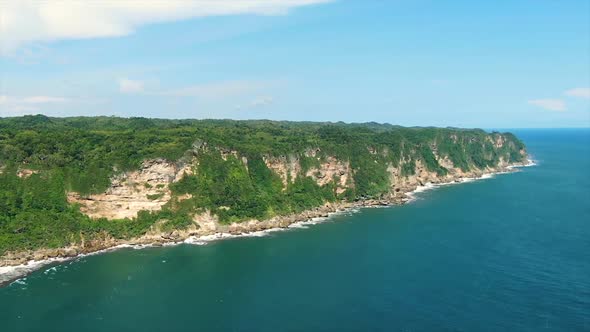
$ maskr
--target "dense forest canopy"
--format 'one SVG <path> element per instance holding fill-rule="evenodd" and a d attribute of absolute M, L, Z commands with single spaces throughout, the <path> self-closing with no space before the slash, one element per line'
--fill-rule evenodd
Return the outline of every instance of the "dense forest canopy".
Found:
<path fill-rule="evenodd" d="M 158 220 L 166 219 L 168 228 L 180 228 L 190 224 L 190 213 L 207 209 L 218 215 L 221 221 L 231 222 L 254 218 L 260 219 L 307 209 L 329 201 L 380 196 L 391 187 L 386 171 L 387 164 L 399 165 L 405 175 L 413 174 L 417 160 L 421 162 L 430 170 L 444 175 L 448 170 L 439 164 L 435 154 L 448 157 L 455 166 L 465 170 L 497 165 L 501 157 L 510 162 L 522 161 L 524 144 L 508 132 L 501 135 L 507 142 L 501 147 L 494 146 L 494 135 L 478 129 L 436 128 L 409 128 L 377 123 L 352 124 L 255 120 L 249 121 L 217 120 L 172 120 L 137 118 L 96 117 L 53 118 L 38 115 L 0 119 L 0 254 L 10 249 L 25 249 L 63 246 L 103 232 L 118 238 L 139 236 Z M 78 207 L 67 203 L 66 192 L 93 194 L 104 192 L 111 184 L 111 177 L 121 172 L 137 169 L 145 159 L 161 158 L 175 162 L 196 156 L 199 160 L 198 174 L 185 177 L 170 187 L 174 195 L 191 194 L 193 199 L 168 204 L 159 212 L 142 212 L 133 220 L 92 220 L 80 212 Z M 318 158 L 334 157 L 349 162 L 354 174 L 352 189 L 338 195 L 329 184 L 320 186 L 309 177 L 299 177 L 285 188 L 280 178 L 265 165 L 263 158 L 271 156 L 290 156 L 299 160 L 303 169 L 311 168 L 319 162 L 305 154 L 310 148 L 319 151 Z M 195 146 L 204 143 L 211 147 L 236 151 L 248 160 L 247 168 L 237 157 L 222 158 L 216 149 L 195 152 Z M 20 177 L 15 175 L 23 168 L 36 171 L 30 177 Z"/>

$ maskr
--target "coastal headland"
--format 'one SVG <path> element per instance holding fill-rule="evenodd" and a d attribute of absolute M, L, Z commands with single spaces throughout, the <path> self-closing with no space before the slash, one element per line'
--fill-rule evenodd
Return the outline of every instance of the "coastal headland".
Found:
<path fill-rule="evenodd" d="M 515 167 L 531 164 L 524 146 L 513 134 L 450 128 L 407 128 L 383 124 L 299 123 L 265 121 L 169 120 L 102 118 L 50 118 L 35 116 L 0 119 L 0 128 L 14 134 L 12 139 L 0 141 L 1 179 L 0 194 L 4 193 L 5 216 L 0 225 L 0 283 L 6 283 L 48 263 L 127 246 L 158 246 L 179 243 L 196 243 L 292 227 L 297 224 L 349 209 L 402 204 L 412 199 L 414 192 L 433 186 L 463 182 L 496 174 L 515 171 Z"/>

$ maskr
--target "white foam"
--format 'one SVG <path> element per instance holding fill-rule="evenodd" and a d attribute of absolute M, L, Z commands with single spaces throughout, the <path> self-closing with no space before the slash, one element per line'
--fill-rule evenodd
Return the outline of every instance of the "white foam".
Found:
<path fill-rule="evenodd" d="M 271 233 L 275 232 L 284 231 L 290 229 L 305 229 L 310 226 L 329 221 L 332 216 L 344 214 L 350 215 L 359 211 L 361 209 L 356 208 L 352 209 L 346 210 L 341 210 L 334 212 L 330 212 L 327 217 L 314 217 L 309 220 L 296 222 L 289 225 L 285 228 L 280 227 L 267 229 L 259 231 L 246 232 L 241 234 L 219 233 L 201 236 L 192 236 L 179 243 L 183 243 L 197 245 L 205 245 L 211 242 L 227 239 L 245 237 L 262 237 L 267 236 Z M 172 244 L 178 244 L 177 242 Z"/>
<path fill-rule="evenodd" d="M 532 159 L 527 159 L 527 163 L 522 165 L 512 165 L 505 167 L 509 169 L 520 168 L 527 167 L 538 166 L 537 161 L 536 161 Z"/>
<path fill-rule="evenodd" d="M 45 273 L 46 275 L 52 272 L 56 272 L 57 271 L 57 267 L 55 266 L 53 267 L 52 267 L 44 271 L 44 275 Z"/>
<path fill-rule="evenodd" d="M 498 172 L 486 173 L 479 177 L 470 177 L 462 178 L 457 181 L 453 182 L 441 183 L 437 184 L 427 183 L 421 186 L 419 186 L 414 190 L 405 194 L 406 198 L 403 200 L 408 203 L 416 200 L 417 198 L 416 194 L 431 190 L 441 186 L 472 182 L 477 180 L 481 180 L 493 178 L 496 174 L 497 175 L 513 173 L 509 171 L 500 171 Z M 527 159 L 527 163 L 523 165 L 515 165 L 507 166 L 506 169 L 511 169 L 523 167 L 527 167 L 536 166 L 537 164 L 533 159 Z"/>
<path fill-rule="evenodd" d="M 291 224 L 287 227 L 292 228 L 306 229 L 310 227 L 300 222 L 296 222 L 296 223 Z"/>
<path fill-rule="evenodd" d="M 69 258 L 50 258 L 44 260 L 36 261 L 32 260 L 24 264 L 13 266 L 6 266 L 0 267 L 0 283 L 6 282 L 12 279 L 14 279 L 27 274 L 49 264 L 59 262 L 63 262 Z M 20 278 L 14 282 L 27 279 L 25 278 Z"/>
<path fill-rule="evenodd" d="M 204 245 L 208 242 L 199 240 L 199 238 L 195 236 L 191 236 L 187 238 L 182 242 L 186 244 L 199 245 Z"/>
<path fill-rule="evenodd" d="M 14 284 L 27 285 L 26 280 L 26 278 L 22 278 L 17 280 L 16 280 L 13 282 Z"/>
<path fill-rule="evenodd" d="M 350 215 L 359 211 L 361 209 L 355 208 L 348 210 L 344 210 L 328 213 L 328 217 L 316 217 L 306 221 L 297 222 L 289 225 L 288 228 L 272 228 L 260 231 L 247 232 L 241 234 L 219 233 L 201 236 L 191 236 L 183 241 L 174 241 L 158 244 L 162 246 L 174 246 L 183 243 L 197 245 L 205 245 L 211 242 L 225 239 L 245 237 L 263 237 L 268 235 L 273 232 L 283 231 L 289 228 L 308 228 L 309 225 L 313 225 L 327 221 L 334 215 L 346 214 Z M 126 244 L 119 245 L 90 253 L 80 254 L 74 257 L 58 258 L 53 258 L 37 261 L 30 261 L 25 264 L 14 266 L 8 266 L 0 267 L 0 283 L 28 274 L 48 264 L 70 260 L 78 260 L 84 257 L 100 254 L 126 248 L 137 250 L 156 246 L 152 244 L 140 244 L 136 245 Z M 45 270 L 45 275 L 51 271 L 55 271 L 55 267 Z"/>
<path fill-rule="evenodd" d="M 270 233 L 285 230 L 284 228 L 271 228 L 266 230 L 247 232 L 239 234 L 223 233 L 222 232 L 209 235 L 197 236 L 191 236 L 181 242 L 173 243 L 171 245 L 179 244 L 181 243 L 197 245 L 205 245 L 211 242 L 216 241 L 227 239 L 235 238 L 248 237 L 261 237 L 268 236 Z"/>
<path fill-rule="evenodd" d="M 357 207 L 328 213 L 328 217 L 316 217 L 309 220 L 292 223 L 286 228 L 272 228 L 261 231 L 248 232 L 240 234 L 218 233 L 198 237 L 194 236 L 189 237 L 183 241 L 162 243 L 161 246 L 172 246 L 184 243 L 196 245 L 205 245 L 211 242 L 225 239 L 243 237 L 258 237 L 267 236 L 270 232 L 282 231 L 289 229 L 305 229 L 312 225 L 329 221 L 333 215 L 353 215 L 361 210 Z M 152 244 L 129 245 L 131 244 L 122 244 L 116 246 L 93 252 L 84 254 L 80 254 L 75 257 L 57 258 L 50 258 L 45 260 L 35 261 L 33 260 L 21 265 L 0 267 L 0 283 L 25 275 L 40 268 L 48 264 L 82 258 L 88 256 L 95 255 L 123 248 L 141 249 L 156 246 Z M 494 173 L 487 173 L 478 178 L 463 178 L 458 181 L 438 184 L 427 183 L 422 186 L 418 186 L 414 191 L 406 193 L 403 201 L 408 203 L 417 199 L 417 194 L 442 186 L 475 181 L 476 180 L 492 178 L 496 174 L 503 174 L 511 172 L 498 172 Z M 534 160 L 528 159 L 526 165 L 517 165 L 505 167 L 508 169 L 515 168 L 536 166 L 537 164 Z M 47 270 L 46 273 L 51 270 L 55 272 L 55 267 Z M 25 280 L 25 277 L 14 281 Z"/>

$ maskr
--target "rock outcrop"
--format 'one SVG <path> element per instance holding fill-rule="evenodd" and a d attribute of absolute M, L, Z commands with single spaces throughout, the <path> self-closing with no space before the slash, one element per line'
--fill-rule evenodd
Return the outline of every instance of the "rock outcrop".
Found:
<path fill-rule="evenodd" d="M 319 161 L 320 163 L 319 167 L 313 167 L 308 170 L 305 175 L 315 180 L 318 185 L 323 186 L 331 182 L 335 182 L 337 194 L 341 194 L 350 186 L 352 186 L 352 170 L 348 161 L 341 161 L 332 156 L 328 156 L 325 161 Z"/>
<path fill-rule="evenodd" d="M 387 169 L 390 175 L 392 185 L 389 193 L 378 199 L 360 199 L 353 202 L 344 201 L 331 203 L 292 215 L 278 216 L 265 220 L 249 220 L 238 223 L 224 224 L 214 215 L 207 211 L 193 215 L 193 224 L 181 230 L 164 231 L 162 227 L 166 220 L 158 221 L 142 236 L 130 239 L 115 239 L 106 234 L 100 237 L 85 241 L 83 237 L 81 242 L 64 248 L 30 250 L 6 253 L 0 259 L 0 266 L 25 266 L 0 279 L 0 285 L 32 271 L 28 266 L 42 266 L 44 261 L 48 262 L 54 259 L 68 259 L 79 255 L 123 246 L 138 245 L 158 246 L 168 243 L 178 243 L 193 237 L 197 239 L 209 237 L 213 239 L 223 238 L 224 234 L 237 235 L 277 228 L 285 228 L 295 223 L 319 217 L 326 217 L 331 213 L 357 207 L 385 206 L 405 203 L 417 187 L 429 183 L 446 183 L 459 182 L 466 178 L 480 177 L 485 174 L 496 172 L 508 172 L 516 170 L 510 166 L 522 165 L 525 163 L 502 163 L 496 167 L 466 172 L 452 168 L 445 177 L 427 170 L 421 163 L 417 161 L 415 174 L 410 176 L 401 176 L 400 166 L 389 165 Z M 138 211 L 148 209 L 159 210 L 170 196 L 169 184 L 180 179 L 186 173 L 191 174 L 191 166 L 180 167 L 162 160 L 145 161 L 140 170 L 119 176 L 107 193 L 84 198 L 72 197 L 73 201 L 82 204 L 81 210 L 92 217 L 118 218 L 135 216 Z M 337 174 L 342 171 L 351 172 L 348 165 L 331 159 L 319 171 Z M 151 193 L 164 195 L 157 200 L 143 199 Z M 27 263 L 32 261 L 37 261 L 39 265 Z"/>
<path fill-rule="evenodd" d="M 84 196 L 77 193 L 68 193 L 68 202 L 80 204 L 80 210 L 84 213 L 93 218 L 122 219 L 136 217 L 139 211 L 157 211 L 171 199 L 171 193 L 168 185 L 179 180 L 186 174 L 192 174 L 192 168 L 190 164 L 180 166 L 162 159 L 145 160 L 140 169 L 136 171 L 122 173 L 111 179 L 111 186 L 105 193 Z"/>
<path fill-rule="evenodd" d="M 292 156 L 282 156 L 278 157 L 268 156 L 264 156 L 263 159 L 267 167 L 278 175 L 281 179 L 285 188 L 287 187 L 290 181 L 291 183 L 300 175 L 301 171 L 301 166 L 299 161 L 296 157 Z"/>

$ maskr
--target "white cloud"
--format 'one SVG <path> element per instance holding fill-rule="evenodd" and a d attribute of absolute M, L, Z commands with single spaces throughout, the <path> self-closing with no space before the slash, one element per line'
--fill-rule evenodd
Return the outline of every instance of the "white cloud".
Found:
<path fill-rule="evenodd" d="M 270 96 L 262 96 L 254 99 L 248 103 L 244 105 L 236 105 L 235 108 L 236 110 L 249 109 L 264 107 L 271 105 L 274 103 L 274 98 Z"/>
<path fill-rule="evenodd" d="M 538 99 L 534 100 L 529 100 L 528 103 L 548 110 L 557 111 L 564 111 L 567 109 L 566 105 L 564 101 L 560 99 Z"/>
<path fill-rule="evenodd" d="M 56 103 L 62 103 L 67 102 L 70 100 L 69 99 L 61 97 L 43 96 L 30 96 L 32 97 L 27 97 L 20 99 L 20 102 L 28 104 L 37 104 Z"/>
<path fill-rule="evenodd" d="M 47 96 L 41 95 L 37 96 L 17 97 L 4 95 L 0 95 L 0 104 L 36 104 L 59 103 L 63 103 L 68 102 L 71 100 L 63 97 Z"/>
<path fill-rule="evenodd" d="M 0 116 L 4 115 L 12 115 L 12 116 L 36 113 L 40 110 L 40 106 L 49 104 L 64 103 L 70 102 L 72 100 L 64 97 L 46 96 L 41 95 L 39 96 L 17 97 L 4 95 L 0 95 Z"/>
<path fill-rule="evenodd" d="M 38 114 L 40 109 L 36 106 L 20 105 L 15 105 L 8 107 L 6 111 L 9 113 L 5 114 L 2 115 L 18 116 L 36 114 Z M 5 112 L 0 113 L 1 114 Z"/>
<path fill-rule="evenodd" d="M 261 89 L 268 85 L 268 82 L 260 81 L 225 81 L 221 82 L 216 82 L 197 85 L 166 91 L 161 93 L 162 95 L 182 97 L 195 97 L 203 99 L 220 99 L 237 96 L 253 92 Z"/>
<path fill-rule="evenodd" d="M 263 97 L 259 97 L 253 100 L 250 104 L 251 107 L 262 107 L 270 105 L 274 102 L 273 98 L 269 96 L 261 96 Z"/>
<path fill-rule="evenodd" d="M 72 1 L 50 0 L 41 1 L 31 0 L 1 0 L 0 5 L 1 18 L 0 23 L 0 54 L 7 54 L 24 45 L 36 42 L 49 42 L 58 40 L 124 36 L 133 33 L 135 29 L 146 24 L 210 16 L 245 14 L 266 15 L 281 15 L 296 7 L 330 2 L 334 0 L 196 0 L 192 1 L 182 0 L 154 1 L 119 0 L 84 1 Z"/>
<path fill-rule="evenodd" d="M 572 97 L 575 97 L 586 98 L 590 99 L 590 88 L 574 88 L 565 92 L 565 95 Z"/>
<path fill-rule="evenodd" d="M 125 93 L 140 93 L 144 91 L 144 82 L 137 80 L 133 80 L 125 78 L 120 78 L 118 84 L 119 82 L 119 88 L 120 92 Z"/>

